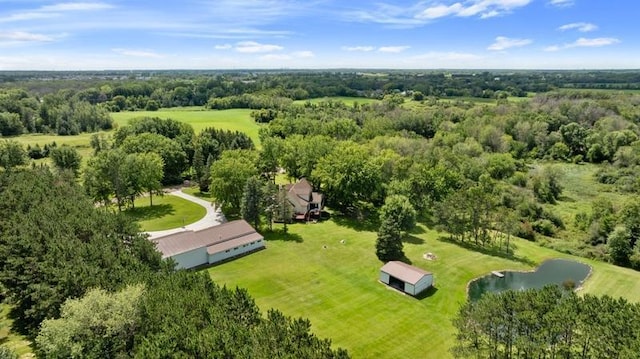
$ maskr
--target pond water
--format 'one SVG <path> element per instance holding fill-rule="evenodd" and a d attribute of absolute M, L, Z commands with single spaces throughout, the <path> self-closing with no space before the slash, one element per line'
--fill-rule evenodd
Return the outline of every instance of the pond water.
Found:
<path fill-rule="evenodd" d="M 588 265 L 574 261 L 562 259 L 552 259 L 544 262 L 533 272 L 520 272 L 506 271 L 500 272 L 504 275 L 503 279 L 490 273 L 473 281 L 469 284 L 468 291 L 469 298 L 474 301 L 478 299 L 486 292 L 499 292 L 507 290 L 521 290 L 533 288 L 541 288 L 546 285 L 553 284 L 561 285 L 569 281 L 575 282 L 575 287 L 579 287 L 589 274 L 591 269 Z"/>

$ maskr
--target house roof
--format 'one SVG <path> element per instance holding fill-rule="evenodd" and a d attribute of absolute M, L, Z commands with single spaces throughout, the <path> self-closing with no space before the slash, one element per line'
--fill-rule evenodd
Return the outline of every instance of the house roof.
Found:
<path fill-rule="evenodd" d="M 236 220 L 202 230 L 198 231 L 185 231 L 154 239 L 157 249 L 162 253 L 162 257 L 165 258 L 190 251 L 199 248 L 207 247 L 209 252 L 210 247 L 228 249 L 249 243 L 252 241 L 263 238 L 249 223 L 244 220 Z M 220 245 L 226 243 L 224 247 Z M 212 253 L 218 252 L 214 250 Z"/>
<path fill-rule="evenodd" d="M 431 275 L 431 273 L 417 267 L 415 267 L 399 261 L 390 261 L 384 265 L 380 270 L 390 275 L 407 283 L 415 284 L 426 275 Z"/>

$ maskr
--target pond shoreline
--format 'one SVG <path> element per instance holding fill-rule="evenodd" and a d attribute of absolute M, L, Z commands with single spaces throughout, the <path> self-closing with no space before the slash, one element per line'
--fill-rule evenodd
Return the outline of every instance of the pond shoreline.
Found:
<path fill-rule="evenodd" d="M 584 262 L 572 259 L 562 258 L 548 258 L 539 263 L 534 269 L 528 270 L 515 270 L 509 269 L 497 270 L 493 270 L 481 276 L 476 277 L 467 282 L 465 292 L 468 301 L 470 300 L 469 291 L 471 284 L 481 279 L 491 275 L 495 271 L 503 273 L 509 272 L 514 273 L 533 273 L 537 272 L 539 268 L 547 262 L 555 260 L 562 260 L 569 261 L 581 264 L 586 266 L 590 269 L 584 279 L 580 283 L 580 285 L 573 289 L 575 293 L 583 289 L 584 284 L 591 276 L 593 272 L 593 266 Z"/>

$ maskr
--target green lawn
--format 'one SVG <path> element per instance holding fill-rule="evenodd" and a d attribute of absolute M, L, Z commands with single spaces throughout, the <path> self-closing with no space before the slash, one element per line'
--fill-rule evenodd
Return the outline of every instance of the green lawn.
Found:
<path fill-rule="evenodd" d="M 189 123 L 193 128 L 197 134 L 205 128 L 210 127 L 243 132 L 250 136 L 256 146 L 259 146 L 259 139 L 258 135 L 259 125 L 254 122 L 250 115 L 252 110 L 246 109 L 214 110 L 207 110 L 202 107 L 185 107 L 179 108 L 162 109 L 158 111 L 115 112 L 110 114 L 118 126 L 125 126 L 130 119 L 138 117 L 150 117 L 169 118 L 178 121 Z"/>
<path fill-rule="evenodd" d="M 138 222 L 144 231 L 156 231 L 176 228 L 193 223 L 201 219 L 205 216 L 206 212 L 205 208 L 197 204 L 179 197 L 170 195 L 165 195 L 161 197 L 157 196 L 153 196 L 153 206 L 149 206 L 150 202 L 148 197 L 137 198 L 135 201 L 135 208 L 128 209 L 124 212 Z"/>
<path fill-rule="evenodd" d="M 197 187 L 191 187 L 189 188 L 183 188 L 182 190 L 183 192 L 196 197 L 211 201 L 215 201 L 213 197 L 210 193 L 206 192 L 200 192 L 199 188 Z"/>
<path fill-rule="evenodd" d="M 420 300 L 396 292 L 378 282 L 379 269 L 382 264 L 376 257 L 374 246 L 376 234 L 348 224 L 339 225 L 332 221 L 313 224 L 297 224 L 290 226 L 289 235 L 267 235 L 267 249 L 208 270 L 213 279 L 220 284 L 247 288 L 263 311 L 274 306 L 288 315 L 307 317 L 312 321 L 312 330 L 320 336 L 332 338 L 334 345 L 346 348 L 355 358 L 450 357 L 448 350 L 453 345 L 453 328 L 451 321 L 466 296 L 466 286 L 469 281 L 493 270 L 516 269 L 531 269 L 545 259 L 568 256 L 523 240 L 515 240 L 517 261 L 472 251 L 439 239 L 439 233 L 419 227 L 405 244 L 405 252 L 414 264 L 434 273 L 436 290 L 429 296 Z M 632 300 L 640 299 L 640 274 L 629 270 L 581 259 L 594 267 L 593 274 L 585 286 L 584 292 L 625 297 Z M 439 258 L 434 261 L 423 260 L 422 254 L 426 252 L 432 252 Z"/>
<path fill-rule="evenodd" d="M 25 338 L 10 331 L 12 322 L 8 317 L 9 307 L 10 306 L 0 303 L 0 345 L 11 349 L 21 356 L 19 358 L 32 358 L 33 356 L 31 353 L 30 342 Z"/>

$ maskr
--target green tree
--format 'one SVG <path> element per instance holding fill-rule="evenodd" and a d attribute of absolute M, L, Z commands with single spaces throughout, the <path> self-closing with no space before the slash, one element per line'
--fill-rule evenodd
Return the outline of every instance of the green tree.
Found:
<path fill-rule="evenodd" d="M 34 335 L 44 319 L 58 317 L 61 304 L 69 297 L 80 297 L 90 288 L 100 287 L 110 291 L 157 271 L 162 267 L 160 255 L 145 235 L 140 233 L 138 226 L 128 218 L 96 207 L 92 201 L 84 195 L 81 187 L 75 182 L 51 173 L 46 167 L 37 169 L 17 171 L 13 174 L 0 176 L 0 269 L 0 281 L 14 304 L 11 309 L 14 320 L 13 328 L 23 333 Z"/>
<path fill-rule="evenodd" d="M 293 205 L 290 202 L 288 198 L 287 193 L 283 188 L 280 188 L 277 194 L 276 217 L 283 222 L 283 228 L 285 235 L 288 231 L 287 224 L 291 222 L 294 211 Z"/>
<path fill-rule="evenodd" d="M 250 177 L 257 175 L 256 160 L 256 156 L 255 152 L 244 150 L 230 150 L 224 152 L 219 160 L 213 163 L 210 170 L 211 176 L 210 192 L 219 204 L 223 206 L 228 211 L 232 213 L 239 213 L 243 195 L 242 190 Z"/>
<path fill-rule="evenodd" d="M 376 244 L 376 255 L 380 260 L 385 262 L 395 260 L 400 260 L 404 257 L 403 246 L 401 238 L 401 233 L 400 224 L 393 219 L 391 215 L 388 217 L 384 218 L 379 228 Z"/>
<path fill-rule="evenodd" d="M 155 153 L 144 153 L 137 155 L 138 161 L 137 174 L 140 186 L 143 190 L 149 193 L 150 206 L 153 206 L 153 194 L 163 195 L 162 186 L 163 170 L 164 164 L 162 158 Z"/>
<path fill-rule="evenodd" d="M 0 346 L 0 359 L 18 359 L 19 357 L 17 353 L 16 353 L 12 350 L 6 347 L 2 346 Z"/>
<path fill-rule="evenodd" d="M 137 135 L 127 136 L 122 142 L 119 148 L 126 153 L 145 153 L 152 152 L 161 156 L 164 164 L 163 184 L 172 184 L 181 183 L 182 176 L 182 172 L 187 169 L 187 155 L 179 143 L 162 135 L 153 133 L 143 133 Z"/>
<path fill-rule="evenodd" d="M 264 186 L 263 191 L 262 206 L 264 215 L 267 222 L 269 226 L 269 230 L 272 231 L 273 229 L 273 222 L 277 219 L 278 211 L 278 200 L 279 190 L 277 185 L 271 181 L 267 181 Z"/>
<path fill-rule="evenodd" d="M 121 211 L 130 192 L 127 179 L 126 174 L 123 170 L 125 167 L 125 161 L 127 157 L 121 150 L 115 150 L 101 151 L 95 156 L 89 159 L 85 168 L 83 181 L 86 192 L 95 202 L 102 202 L 105 206 L 110 204 L 111 196 L 114 195 L 119 211 Z"/>
<path fill-rule="evenodd" d="M 384 205 L 380 209 L 380 222 L 383 222 L 387 219 L 395 223 L 397 223 L 401 231 L 408 231 L 415 227 L 416 221 L 416 211 L 408 198 L 402 195 L 393 195 L 386 197 Z"/>
<path fill-rule="evenodd" d="M 57 169 L 62 171 L 65 170 L 71 171 L 77 178 L 80 168 L 82 161 L 82 157 L 75 148 L 63 145 L 63 146 L 52 149 L 49 156 L 52 160 L 54 165 Z"/>
<path fill-rule="evenodd" d="M 345 141 L 339 143 L 333 151 L 320 159 L 311 176 L 321 183 L 321 187 L 331 203 L 338 208 L 343 210 L 357 207 L 359 201 L 374 203 L 379 203 L 382 188 L 381 165 L 366 147 L 352 142 Z"/>
<path fill-rule="evenodd" d="M 5 167 L 5 170 L 10 170 L 15 167 L 26 164 L 27 158 L 27 153 L 19 142 L 11 140 L 5 140 L 0 142 L 0 167 Z"/>
<path fill-rule="evenodd" d="M 630 233 L 628 229 L 622 226 L 617 226 L 609 235 L 607 239 L 607 247 L 608 253 L 613 263 L 623 266 L 628 266 L 630 257 L 632 254 L 632 247 L 630 243 Z"/>
<path fill-rule="evenodd" d="M 133 347 L 133 337 L 140 319 L 139 314 L 139 305 L 145 288 L 141 285 L 127 287 L 115 293 L 110 293 L 100 289 L 94 289 L 89 291 L 82 297 L 78 299 L 69 299 L 62 305 L 60 318 L 43 320 L 35 341 L 39 356 L 50 358 L 108 358 L 126 357 Z"/>
<path fill-rule="evenodd" d="M 253 224 L 254 228 L 258 229 L 260 224 L 260 219 L 262 211 L 263 197 L 263 184 L 256 176 L 248 178 L 244 187 L 243 196 L 241 206 L 241 215 L 246 221 Z"/>

